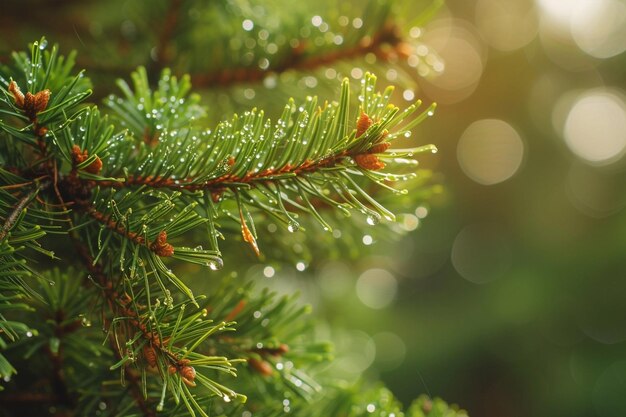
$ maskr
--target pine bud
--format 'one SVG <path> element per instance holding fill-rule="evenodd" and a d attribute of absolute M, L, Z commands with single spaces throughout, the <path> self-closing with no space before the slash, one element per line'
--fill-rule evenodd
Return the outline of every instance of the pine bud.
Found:
<path fill-rule="evenodd" d="M 195 370 L 192 366 L 183 366 L 179 371 L 182 380 L 187 386 L 191 387 L 195 387 L 197 385 L 194 381 L 196 375 L 196 371 Z"/>
<path fill-rule="evenodd" d="M 271 365 L 267 362 L 266 361 L 253 358 L 249 358 L 248 363 L 251 367 L 253 369 L 260 374 L 264 376 L 271 376 L 273 373 L 273 369 Z"/>
<path fill-rule="evenodd" d="M 89 158 L 87 149 L 81 151 L 78 145 L 73 145 L 72 150 L 72 156 L 75 166 L 80 164 Z M 92 174 L 96 175 L 101 171 L 103 164 L 99 157 L 97 155 L 94 161 L 91 162 L 87 167 L 83 168 L 83 170 Z"/>
<path fill-rule="evenodd" d="M 196 374 L 195 368 L 191 366 L 183 366 L 180 370 L 179 372 L 181 376 L 181 377 L 185 378 L 190 381 L 194 381 Z"/>
<path fill-rule="evenodd" d="M 44 111 L 47 107 L 48 102 L 51 94 L 50 90 L 46 89 L 33 94 L 28 92 L 24 95 L 15 81 L 11 81 L 9 85 L 8 90 L 12 93 L 16 107 L 20 108 L 31 121 L 35 121 L 37 113 Z"/>
<path fill-rule="evenodd" d="M 384 168 L 385 164 L 379 160 L 377 156 L 373 154 L 359 154 L 354 157 L 355 161 L 360 168 L 371 170 L 379 170 Z"/>
<path fill-rule="evenodd" d="M 356 138 L 358 138 L 362 136 L 373 123 L 372 119 L 365 113 L 361 112 L 360 116 L 357 122 Z"/>
<path fill-rule="evenodd" d="M 51 94 L 50 90 L 46 89 L 41 91 L 40 91 L 34 95 L 34 109 L 36 113 L 38 113 L 44 111 L 47 107 L 48 102 Z"/>
<path fill-rule="evenodd" d="M 372 154 L 376 154 L 385 152 L 390 146 L 390 142 L 383 142 L 375 145 L 371 147 L 368 151 L 368 153 Z"/>
<path fill-rule="evenodd" d="M 167 243 L 167 231 L 161 231 L 158 236 L 156 240 L 150 245 L 150 249 L 156 254 L 161 257 L 168 257 L 172 256 L 174 252 L 174 248 L 171 244 Z"/>
<path fill-rule="evenodd" d="M 9 90 L 13 95 L 15 103 L 16 106 L 21 109 L 24 107 L 24 100 L 25 98 L 19 87 L 15 81 L 11 81 L 8 88 Z"/>

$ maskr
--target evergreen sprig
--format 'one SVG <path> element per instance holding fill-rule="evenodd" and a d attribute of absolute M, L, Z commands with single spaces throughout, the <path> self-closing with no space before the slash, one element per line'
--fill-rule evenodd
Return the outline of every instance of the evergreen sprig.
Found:
<path fill-rule="evenodd" d="M 0 170 L 0 348 L 18 356 L 17 347 L 29 345 L 25 355 L 37 358 L 51 374 L 52 391 L 36 393 L 39 401 L 76 409 L 80 414 L 123 415 L 208 415 L 213 403 L 229 416 L 245 407 L 265 407 L 267 396 L 289 392 L 293 408 L 318 398 L 321 385 L 308 371 L 308 364 L 329 359 L 328 345 L 312 341 L 310 325 L 296 299 L 265 292 L 255 295 L 249 287 L 225 287 L 208 297 L 194 295 L 184 276 L 185 265 L 207 266 L 207 274 L 224 266 L 219 241 L 239 236 L 259 257 L 270 243 L 256 225 L 270 219 L 283 225 L 286 232 L 304 232 L 300 224 L 313 219 L 322 231 L 333 231 L 328 218 L 358 212 L 371 224 L 395 219 L 393 212 L 382 204 L 372 185 L 399 198 L 408 192 L 396 184 L 415 178 L 416 155 L 437 150 L 431 145 L 395 150 L 389 144 L 434 112 L 434 104 L 419 113 L 420 102 L 401 110 L 391 102 L 393 87 L 375 91 L 376 77 L 367 73 L 355 101 L 347 79 L 341 83 L 338 101 L 321 102 L 314 96 L 299 105 L 290 99 L 275 122 L 258 108 L 225 119 L 212 128 L 187 76 L 176 78 L 166 69 L 153 90 L 142 67 L 132 74 L 132 86 L 120 80 L 121 97 L 111 96 L 105 101 L 109 113 L 84 100 L 91 94 L 89 79 L 73 71 L 74 56 L 60 57 L 56 45 L 49 52 L 44 38 L 32 45 L 30 54 L 13 54 L 14 64 L 0 68 L 0 130 L 2 155 Z M 16 372 L 8 356 L 0 356 L 0 375 L 11 385 Z M 48 234 L 67 240 L 57 255 L 45 248 Z M 60 260 L 77 268 L 55 269 Z M 277 409 L 269 407 L 268 416 L 286 409 L 284 404 Z M 33 327 L 37 315 L 47 318 Z M 242 368 L 247 377 L 234 379 Z M 121 383 L 111 381 L 119 371 Z M 28 384 L 29 375 L 17 385 Z"/>

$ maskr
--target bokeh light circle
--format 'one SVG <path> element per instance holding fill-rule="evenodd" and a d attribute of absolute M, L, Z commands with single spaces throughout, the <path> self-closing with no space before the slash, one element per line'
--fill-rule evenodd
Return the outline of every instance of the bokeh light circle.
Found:
<path fill-rule="evenodd" d="M 372 309 L 381 309 L 387 307 L 395 298 L 397 290 L 397 280 L 389 271 L 377 268 L 366 270 L 359 278 L 356 284 L 356 293 L 361 302 Z"/>
<path fill-rule="evenodd" d="M 505 1 L 497 0 L 477 0 L 475 11 L 477 27 L 483 37 L 490 46 L 501 51 L 512 51 L 524 47 L 534 39 L 537 34 L 539 22 L 536 9 L 532 0 L 509 0 Z"/>
<path fill-rule="evenodd" d="M 577 156 L 588 163 L 596 165 L 605 165 L 619 160 L 626 150 L 626 105 L 622 96 L 609 91 L 601 90 L 590 90 L 580 95 L 575 101 L 569 111 L 563 129 L 563 135 L 566 143 L 570 150 Z"/>
<path fill-rule="evenodd" d="M 432 26 L 425 35 L 423 41 L 432 49 L 436 51 L 438 55 L 445 64 L 445 71 L 432 78 L 423 79 L 422 89 L 431 98 L 441 104 L 448 104 L 460 102 L 470 96 L 476 89 L 482 76 L 486 60 L 486 49 L 480 35 L 474 26 L 468 22 L 457 19 L 442 19 Z"/>
<path fill-rule="evenodd" d="M 574 10 L 571 21 L 571 35 L 580 49 L 591 56 L 598 58 L 609 58 L 626 51 L 626 5 L 623 1 L 615 0 L 583 0 Z"/>
<path fill-rule="evenodd" d="M 465 130 L 460 139 L 457 148 L 457 159 L 464 173 L 473 180 L 484 185 L 492 185 L 505 181 L 514 175 L 520 167 L 524 156 L 524 144 L 518 132 L 510 125 L 502 120 L 494 119 L 485 119 L 474 122 Z"/>

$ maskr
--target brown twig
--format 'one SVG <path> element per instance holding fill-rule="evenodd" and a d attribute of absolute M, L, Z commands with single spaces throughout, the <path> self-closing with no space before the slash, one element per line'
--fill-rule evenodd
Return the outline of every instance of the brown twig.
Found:
<path fill-rule="evenodd" d="M 307 160 L 301 164 L 296 166 L 288 164 L 280 168 L 248 173 L 242 177 L 231 174 L 227 174 L 204 182 L 194 182 L 194 178 L 188 178 L 180 180 L 158 176 L 130 176 L 123 181 L 97 181 L 97 186 L 108 188 L 121 188 L 133 186 L 144 186 L 155 188 L 183 189 L 189 191 L 206 190 L 218 193 L 227 188 L 238 188 L 242 182 L 252 185 L 273 181 L 272 176 L 288 173 L 299 175 L 310 173 L 320 169 L 332 167 L 337 165 L 350 156 L 362 168 L 374 170 L 382 169 L 385 165 L 377 158 L 376 153 L 384 152 L 389 146 L 388 142 L 383 142 L 387 134 L 383 133 L 378 144 L 363 152 L 343 152 L 327 157 L 316 160 Z"/>
<path fill-rule="evenodd" d="M 159 35 L 156 50 L 156 68 L 159 70 L 167 66 L 170 60 L 169 52 L 168 48 L 179 20 L 180 9 L 182 4 L 182 0 L 170 0 L 168 9 L 161 25 L 161 31 Z"/>

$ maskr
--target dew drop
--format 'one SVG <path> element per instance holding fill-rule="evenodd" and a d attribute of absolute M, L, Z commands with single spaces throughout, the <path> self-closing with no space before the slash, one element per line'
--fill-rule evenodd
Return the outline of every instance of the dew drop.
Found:
<path fill-rule="evenodd" d="M 378 224 L 380 221 L 380 216 L 372 214 L 371 214 L 367 216 L 366 221 L 368 224 L 373 226 L 374 225 Z"/>
<path fill-rule="evenodd" d="M 299 223 L 298 223 L 294 221 L 290 221 L 287 228 L 289 232 L 293 233 L 299 230 L 300 226 Z"/>
<path fill-rule="evenodd" d="M 218 257 L 214 258 L 206 264 L 211 270 L 215 271 L 219 270 L 223 268 L 223 260 L 220 258 L 216 258 Z"/>

